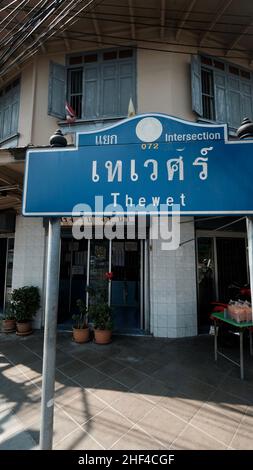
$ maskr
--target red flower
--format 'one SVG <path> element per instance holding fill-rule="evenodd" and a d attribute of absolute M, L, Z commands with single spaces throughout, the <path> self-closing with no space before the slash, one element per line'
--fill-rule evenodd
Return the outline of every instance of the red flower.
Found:
<path fill-rule="evenodd" d="M 107 272 L 106 271 L 105 276 L 107 280 L 112 280 L 113 276 L 113 272 Z"/>

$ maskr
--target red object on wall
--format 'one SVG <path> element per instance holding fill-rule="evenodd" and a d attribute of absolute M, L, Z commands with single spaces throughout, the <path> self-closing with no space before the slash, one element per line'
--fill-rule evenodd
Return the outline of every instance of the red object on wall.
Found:
<path fill-rule="evenodd" d="M 113 272 L 106 272 L 105 275 L 107 280 L 112 280 L 113 276 Z"/>

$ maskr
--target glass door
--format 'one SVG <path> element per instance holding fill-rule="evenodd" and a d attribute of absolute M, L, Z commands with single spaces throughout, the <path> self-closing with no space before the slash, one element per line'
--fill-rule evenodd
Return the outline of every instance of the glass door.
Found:
<path fill-rule="evenodd" d="M 58 313 L 58 323 L 72 323 L 72 316 L 77 310 L 76 301 L 80 298 L 85 301 L 86 296 L 87 274 L 88 252 L 88 241 L 84 239 L 79 241 L 73 239 L 68 237 L 63 237 L 61 241 L 61 256 L 60 275 L 59 290 Z"/>
<path fill-rule="evenodd" d="M 111 304 L 113 311 L 114 330 L 122 332 L 138 332 L 141 327 L 141 284 L 141 241 L 137 240 L 114 240 L 112 243 L 111 269 L 113 273 L 111 292 Z"/>
<path fill-rule="evenodd" d="M 90 252 L 89 275 L 89 287 L 100 292 L 104 299 L 108 301 L 109 296 L 108 295 L 109 283 L 106 277 L 106 273 L 110 271 L 110 262 L 109 258 L 110 254 L 110 244 L 109 240 L 90 240 Z"/>
<path fill-rule="evenodd" d="M 6 268 L 6 272 L 5 293 L 5 299 L 4 303 L 6 308 L 6 305 L 10 300 L 12 288 L 12 278 L 13 268 L 14 248 L 14 238 L 8 238 L 7 245 L 7 251 Z"/>
<path fill-rule="evenodd" d="M 199 237 L 197 240 L 197 250 L 198 254 L 197 263 L 198 295 L 198 320 L 199 332 L 204 332 L 205 328 L 210 322 L 209 316 L 210 312 L 210 308 L 211 302 L 216 300 L 215 273 L 214 239 L 211 237 Z"/>

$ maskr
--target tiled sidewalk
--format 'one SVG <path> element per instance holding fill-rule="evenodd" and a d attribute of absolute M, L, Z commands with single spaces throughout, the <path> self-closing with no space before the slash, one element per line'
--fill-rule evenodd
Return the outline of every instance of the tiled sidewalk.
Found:
<path fill-rule="evenodd" d="M 246 351 L 246 381 L 239 380 L 239 369 L 219 357 L 217 366 L 213 359 L 213 338 L 208 336 L 178 340 L 163 340 L 141 337 L 114 337 L 111 345 L 99 346 L 91 342 L 84 345 L 78 345 L 72 342 L 70 333 L 58 333 L 54 435 L 54 449 L 61 449 L 253 449 L 253 360 Z M 0 334 L 0 449 L 38 449 L 40 416 L 42 352 L 42 335 L 37 333 L 26 338 Z M 238 349 L 232 349 L 228 353 L 237 354 Z"/>

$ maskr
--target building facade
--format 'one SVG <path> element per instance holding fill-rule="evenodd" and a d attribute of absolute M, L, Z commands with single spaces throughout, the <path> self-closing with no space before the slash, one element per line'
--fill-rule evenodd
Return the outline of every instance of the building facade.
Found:
<path fill-rule="evenodd" d="M 119 6 L 115 1 L 102 8 L 95 1 L 93 10 L 76 18 L 77 22 L 37 45 L 37 52 L 12 66 L 8 62 L 4 65 L 0 85 L 0 274 L 0 309 L 4 311 L 12 288 L 36 284 L 40 289 L 42 297 L 41 307 L 34 322 L 35 327 L 42 328 L 45 290 L 44 282 L 47 241 L 47 221 L 42 218 L 22 217 L 21 204 L 25 158 L 27 149 L 33 147 L 48 147 L 50 137 L 59 127 L 67 139 L 69 145 L 75 145 L 76 133 L 103 128 L 127 117 L 131 98 L 136 114 L 158 112 L 193 122 L 228 124 L 230 139 L 236 138 L 236 130 L 245 116 L 253 119 L 253 69 L 245 36 L 249 6 L 240 5 L 241 27 L 236 20 L 236 2 L 210 2 L 195 2 L 179 1 L 175 10 L 175 2 L 159 2 L 125 1 Z M 228 217 L 185 217 L 181 218 L 181 235 L 180 246 L 177 250 L 165 251 L 161 249 L 162 239 L 152 240 L 150 235 L 154 222 L 151 216 L 142 239 L 108 240 L 104 239 L 78 240 L 73 239 L 71 218 L 62 219 L 61 260 L 59 291 L 59 324 L 69 324 L 78 297 L 86 298 L 86 286 L 103 282 L 105 273 L 112 271 L 111 295 L 115 332 L 135 334 L 152 334 L 157 337 L 180 337 L 193 336 L 206 331 L 211 302 L 217 300 L 225 301 L 230 297 L 229 287 L 234 281 L 243 285 L 248 283 L 245 219 Z M 72 122 L 66 119 L 66 101 L 73 109 L 77 118 Z"/>

